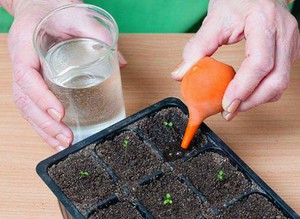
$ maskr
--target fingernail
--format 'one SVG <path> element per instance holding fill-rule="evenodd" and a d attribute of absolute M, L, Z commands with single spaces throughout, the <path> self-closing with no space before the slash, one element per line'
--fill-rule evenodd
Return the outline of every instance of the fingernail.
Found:
<path fill-rule="evenodd" d="M 65 147 L 61 146 L 57 146 L 56 149 L 57 151 L 61 151 L 65 149 Z"/>
<path fill-rule="evenodd" d="M 120 64 L 124 65 L 128 64 L 128 63 L 125 58 L 120 51 L 119 53 L 118 51 L 118 59 L 120 63 Z"/>
<path fill-rule="evenodd" d="M 50 109 L 48 109 L 47 113 L 48 111 L 48 113 L 55 121 L 60 122 L 62 118 L 61 114 L 57 112 L 57 111 L 52 108 Z"/>
<path fill-rule="evenodd" d="M 225 120 L 230 121 L 235 117 L 236 113 L 230 113 L 226 111 L 223 111 L 222 114 L 222 116 Z"/>
<path fill-rule="evenodd" d="M 180 69 L 183 64 L 183 62 L 182 62 L 178 64 L 177 64 L 175 68 L 171 73 L 172 76 L 177 76 Z"/>
<path fill-rule="evenodd" d="M 57 140 L 64 146 L 68 147 L 70 144 L 71 143 L 69 137 L 68 139 L 65 135 L 61 134 L 58 134 L 56 137 Z"/>
<path fill-rule="evenodd" d="M 237 99 L 233 101 L 229 106 L 226 111 L 230 113 L 234 113 L 237 109 L 241 103 L 241 100 L 239 99 Z"/>
<path fill-rule="evenodd" d="M 175 69 L 171 72 L 172 77 L 177 80 L 181 80 L 186 72 L 194 65 L 191 63 L 187 63 L 181 62 L 181 63 L 177 65 Z"/>

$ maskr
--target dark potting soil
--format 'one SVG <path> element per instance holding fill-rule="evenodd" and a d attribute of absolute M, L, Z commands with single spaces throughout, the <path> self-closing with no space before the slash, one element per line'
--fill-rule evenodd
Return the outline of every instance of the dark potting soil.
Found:
<path fill-rule="evenodd" d="M 206 142 L 206 137 L 199 130 L 189 147 L 188 150 L 183 150 L 180 145 L 188 122 L 188 118 L 180 109 L 176 107 L 171 108 L 163 109 L 149 118 L 142 120 L 138 126 L 145 134 L 160 150 L 163 154 L 166 161 L 173 161 L 182 157 L 189 152 L 195 148 L 199 148 L 203 146 Z M 170 124 L 171 121 L 172 125 L 171 126 L 163 124 L 166 122 Z"/>
<path fill-rule="evenodd" d="M 249 182 L 240 171 L 237 170 L 229 161 L 229 159 L 218 154 L 213 152 L 207 152 L 192 159 L 191 161 L 182 163 L 176 162 L 177 166 L 175 171 L 182 175 L 187 177 L 191 182 L 206 198 L 210 206 L 215 207 L 220 207 L 223 205 L 224 201 L 229 200 L 248 191 L 252 187 L 252 183 Z M 218 179 L 219 170 L 223 170 L 223 180 Z"/>
<path fill-rule="evenodd" d="M 112 180 L 108 175 L 94 159 L 91 154 L 94 147 L 95 146 L 91 145 L 80 151 L 74 154 L 70 155 L 64 160 L 52 166 L 47 170 L 50 176 L 56 183 L 60 188 L 65 195 L 71 200 L 81 213 L 85 214 L 87 209 L 95 205 L 100 201 L 106 198 L 116 192 L 117 188 Z"/>
<path fill-rule="evenodd" d="M 160 169 L 162 161 L 155 153 L 151 151 L 151 148 L 141 141 L 138 136 L 134 132 L 130 131 L 126 131 L 115 137 L 113 140 L 105 142 L 96 147 L 97 153 L 102 160 L 112 168 L 115 173 L 119 178 L 123 182 L 130 181 L 134 181 L 146 176 L 152 174 Z"/>
<path fill-rule="evenodd" d="M 128 219 L 126 218 L 135 219 L 141 219 L 143 218 L 139 213 L 135 206 L 132 205 L 127 202 L 119 202 L 106 208 L 100 209 L 99 209 L 89 216 L 89 219 Z"/>
<path fill-rule="evenodd" d="M 134 192 L 134 196 L 141 201 L 141 202 L 149 211 L 155 218 L 189 219 L 193 218 L 197 218 L 201 213 L 201 206 L 200 202 L 197 197 L 192 194 L 184 185 L 180 183 L 176 177 L 171 175 L 165 175 L 158 180 L 154 180 L 151 184 L 142 186 L 137 188 Z M 164 200 L 166 200 L 166 194 L 170 193 L 172 202 L 173 203 L 164 205 Z"/>
<path fill-rule="evenodd" d="M 150 117 L 137 122 L 131 128 L 138 128 L 163 154 L 166 161 L 174 161 L 175 169 L 169 168 L 165 171 L 163 167 L 170 167 L 169 163 L 164 163 L 160 157 L 134 131 L 125 131 L 98 145 L 91 145 L 74 154 L 70 155 L 64 160 L 52 166 L 48 170 L 49 175 L 83 215 L 87 216 L 91 210 L 97 208 L 96 204 L 114 194 L 122 201 L 102 209 L 96 209 L 88 218 L 131 218 L 142 218 L 137 209 L 127 201 L 138 199 L 153 216 L 158 219 L 163 218 L 185 219 L 198 218 L 202 214 L 206 219 L 221 218 L 273 218 L 280 219 L 285 218 L 277 208 L 262 195 L 254 194 L 227 207 L 223 207 L 225 202 L 243 194 L 251 189 L 255 188 L 235 166 L 230 163 L 229 159 L 215 152 L 205 152 L 190 160 L 184 162 L 178 159 L 194 149 L 200 149 L 208 140 L 199 130 L 188 151 L 183 151 L 180 146 L 187 122 L 187 116 L 176 107 L 162 110 Z M 184 185 L 176 178 L 181 175 L 187 178 L 205 197 L 207 201 L 201 204 L 200 200 Z M 112 170 L 118 177 L 123 184 L 115 185 L 113 181 L 92 156 L 96 156 L 95 152 Z M 141 186 L 132 182 L 154 173 L 161 169 L 163 176 L 159 175 L 148 184 Z M 172 203 L 163 204 L 168 193 L 171 197 Z M 124 183 L 131 193 L 122 192 Z M 217 178 L 221 169 L 224 174 L 222 179 Z M 165 125 L 164 122 L 171 123 L 173 125 Z M 126 193 L 126 197 L 121 196 Z"/>
<path fill-rule="evenodd" d="M 282 213 L 282 212 L 277 209 L 267 198 L 262 195 L 258 194 L 252 194 L 254 195 L 250 195 L 247 199 L 240 200 L 242 201 L 237 202 L 224 210 L 222 210 L 220 215 L 216 218 L 229 219 L 235 218 L 252 219 L 286 219 L 286 218 Z"/>

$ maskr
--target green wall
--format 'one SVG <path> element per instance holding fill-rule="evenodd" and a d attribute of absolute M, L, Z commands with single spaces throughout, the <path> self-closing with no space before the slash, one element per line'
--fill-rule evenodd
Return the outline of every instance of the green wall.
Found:
<path fill-rule="evenodd" d="M 113 15 L 117 22 L 121 33 L 171 33 L 194 32 L 198 30 L 201 25 L 202 21 L 206 14 L 207 5 L 209 0 L 85 0 L 85 3 L 97 5 L 103 8 Z M 13 17 L 7 13 L 4 9 L 0 7 L 0 33 L 4 33 L 8 31 L 13 20 Z M 290 10 L 293 4 L 289 4 Z"/>

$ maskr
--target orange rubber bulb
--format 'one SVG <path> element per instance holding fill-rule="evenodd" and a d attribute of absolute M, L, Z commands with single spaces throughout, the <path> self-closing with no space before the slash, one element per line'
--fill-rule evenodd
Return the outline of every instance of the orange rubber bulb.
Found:
<path fill-rule="evenodd" d="M 181 91 L 183 99 L 188 108 L 189 112 L 189 119 L 188 123 L 181 145 L 182 149 L 187 149 L 189 145 L 197 131 L 201 123 L 208 117 L 218 113 L 222 111 L 222 100 L 227 87 L 230 82 L 233 78 L 235 74 L 234 68 L 230 66 L 209 57 L 205 57 L 196 63 L 185 75 L 182 81 L 181 86 Z"/>

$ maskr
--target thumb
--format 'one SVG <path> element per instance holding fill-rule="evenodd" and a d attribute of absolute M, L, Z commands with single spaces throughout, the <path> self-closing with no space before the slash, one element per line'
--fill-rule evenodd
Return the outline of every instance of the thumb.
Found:
<path fill-rule="evenodd" d="M 186 44 L 183 51 L 183 59 L 182 61 L 171 74 L 173 79 L 181 81 L 183 77 L 186 72 L 198 61 L 206 56 L 211 56 L 218 48 L 220 46 L 227 43 L 230 36 L 230 32 L 226 30 L 226 34 L 222 29 L 222 26 L 219 22 L 214 20 L 210 21 L 204 21 L 203 25 L 199 30 Z"/>

